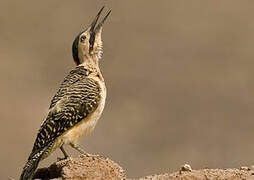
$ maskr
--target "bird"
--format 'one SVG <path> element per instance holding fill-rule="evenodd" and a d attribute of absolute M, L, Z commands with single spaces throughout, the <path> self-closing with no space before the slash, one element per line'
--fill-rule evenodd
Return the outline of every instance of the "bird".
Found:
<path fill-rule="evenodd" d="M 33 177 L 40 161 L 46 158 L 59 147 L 65 158 L 69 157 L 64 148 L 64 145 L 69 145 L 81 153 L 82 155 L 90 157 L 95 155 L 90 154 L 83 150 L 78 143 L 81 137 L 85 136 L 93 130 L 104 109 L 106 97 L 106 89 L 105 82 L 99 67 L 99 62 L 102 57 L 102 28 L 105 21 L 111 13 L 110 9 L 99 23 L 98 20 L 104 8 L 104 5 L 96 15 L 89 27 L 79 33 L 74 40 L 72 46 L 72 54 L 76 67 L 67 74 L 60 86 L 56 94 L 54 95 L 49 107 L 48 115 L 42 123 L 40 127 L 31 152 L 20 176 L 20 180 L 31 180 Z"/>

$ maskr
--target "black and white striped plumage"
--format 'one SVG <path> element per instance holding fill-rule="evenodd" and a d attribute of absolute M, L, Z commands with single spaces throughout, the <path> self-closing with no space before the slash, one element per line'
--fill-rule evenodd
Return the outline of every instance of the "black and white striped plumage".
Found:
<path fill-rule="evenodd" d="M 39 161 L 46 158 L 47 156 L 57 148 L 66 143 L 61 138 L 61 136 L 72 128 L 78 125 L 82 121 L 86 121 L 86 118 L 94 112 L 100 103 L 101 97 L 100 92 L 101 94 L 102 88 L 97 81 L 93 78 L 89 78 L 89 70 L 84 68 L 83 66 L 78 66 L 73 70 L 69 73 L 62 83 L 58 91 L 51 101 L 50 110 L 48 115 L 46 119 L 42 124 L 40 128 L 31 153 L 28 159 L 28 165 L 23 169 L 29 168 L 33 161 Z"/>
<path fill-rule="evenodd" d="M 28 180 L 32 179 L 34 173 L 40 161 L 49 156 L 55 149 L 60 148 L 66 157 L 67 155 L 63 148 L 63 145 L 69 144 L 80 152 L 88 155 L 90 155 L 77 146 L 78 140 L 93 130 L 104 108 L 106 96 L 106 90 L 105 83 L 99 68 L 99 59 L 102 52 L 102 42 L 101 38 L 102 26 L 111 11 L 110 10 L 100 23 L 96 26 L 97 21 L 103 9 L 103 7 L 99 12 L 89 28 L 85 31 L 82 31 L 75 39 L 73 43 L 74 50 L 73 53 L 73 57 L 77 67 L 68 74 L 65 78 L 56 94 L 53 98 L 51 102 L 48 115 L 42 124 L 37 135 L 32 151 L 23 169 L 20 180 Z"/>
<path fill-rule="evenodd" d="M 48 116 L 41 126 L 36 139 L 32 152 L 36 153 L 38 151 L 44 148 L 45 146 L 71 128 L 76 125 L 85 118 L 97 108 L 100 100 L 100 93 L 101 89 L 98 83 L 93 79 L 88 77 L 89 70 L 85 69 L 83 66 L 79 66 L 70 72 L 64 80 L 55 96 L 53 98 L 51 102 L 50 109 Z"/>

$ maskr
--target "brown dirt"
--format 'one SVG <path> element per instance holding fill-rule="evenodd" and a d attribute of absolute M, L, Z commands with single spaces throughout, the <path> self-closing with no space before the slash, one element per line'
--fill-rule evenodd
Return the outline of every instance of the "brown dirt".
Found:
<path fill-rule="evenodd" d="M 107 158 L 99 157 L 85 157 L 81 158 L 71 158 L 53 163 L 49 168 L 45 168 L 39 169 L 38 170 L 35 175 L 34 178 L 45 179 L 53 179 L 57 180 L 66 179 L 101 179 L 109 179 L 107 180 L 116 179 L 125 179 L 125 174 L 123 169 L 117 164 L 111 160 Z"/>
<path fill-rule="evenodd" d="M 111 160 L 107 158 L 101 157 L 85 157 L 81 158 L 71 158 L 53 163 L 50 167 L 38 169 L 35 175 L 34 179 L 49 179 L 60 180 L 65 179 L 72 180 L 76 180 L 80 179 L 85 180 L 91 179 L 102 180 L 117 180 L 115 179 L 123 180 L 121 179 L 131 180 L 131 179 L 126 177 L 125 171 L 118 164 Z M 238 169 L 210 169 L 192 170 L 190 166 L 182 166 L 178 172 L 159 174 L 133 179 L 132 180 L 250 180 L 254 179 L 254 167 L 242 167 Z"/>

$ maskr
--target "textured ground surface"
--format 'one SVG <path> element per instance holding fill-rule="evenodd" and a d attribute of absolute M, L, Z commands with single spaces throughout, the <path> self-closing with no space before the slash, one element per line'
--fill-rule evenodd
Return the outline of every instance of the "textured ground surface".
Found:
<path fill-rule="evenodd" d="M 85 158 L 72 158 L 65 160 L 59 161 L 53 164 L 48 168 L 43 168 L 39 169 L 35 175 L 35 179 L 49 179 L 60 180 L 64 179 L 75 180 L 81 179 L 88 180 L 92 179 L 105 180 L 126 179 L 131 180 L 131 179 L 126 176 L 125 170 L 116 163 L 111 160 L 107 158 L 102 157 L 98 157 L 94 158 L 90 157 L 89 158 L 83 157 Z M 242 167 L 238 169 L 212 169 L 192 170 L 188 164 L 187 166 L 180 167 L 178 172 L 159 174 L 133 179 L 132 180 L 250 180 L 254 179 L 254 167 Z"/>
<path fill-rule="evenodd" d="M 69 158 L 66 160 L 59 161 L 53 164 L 48 168 L 45 168 L 39 169 L 35 175 L 35 178 L 42 179 L 56 179 L 58 180 L 65 179 L 109 179 L 107 180 L 116 179 L 125 179 L 125 174 L 123 169 L 117 164 L 108 158 L 98 157 L 95 158 L 91 157 L 87 158 L 86 157 L 82 158 Z"/>

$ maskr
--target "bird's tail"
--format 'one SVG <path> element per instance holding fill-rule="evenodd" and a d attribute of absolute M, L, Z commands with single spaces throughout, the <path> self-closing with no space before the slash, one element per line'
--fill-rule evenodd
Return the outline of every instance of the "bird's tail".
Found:
<path fill-rule="evenodd" d="M 20 180 L 30 180 L 32 179 L 36 169 L 41 159 L 44 152 L 45 151 L 41 151 L 37 153 L 29 157 L 29 158 L 23 169 L 22 173 L 20 177 Z"/>

